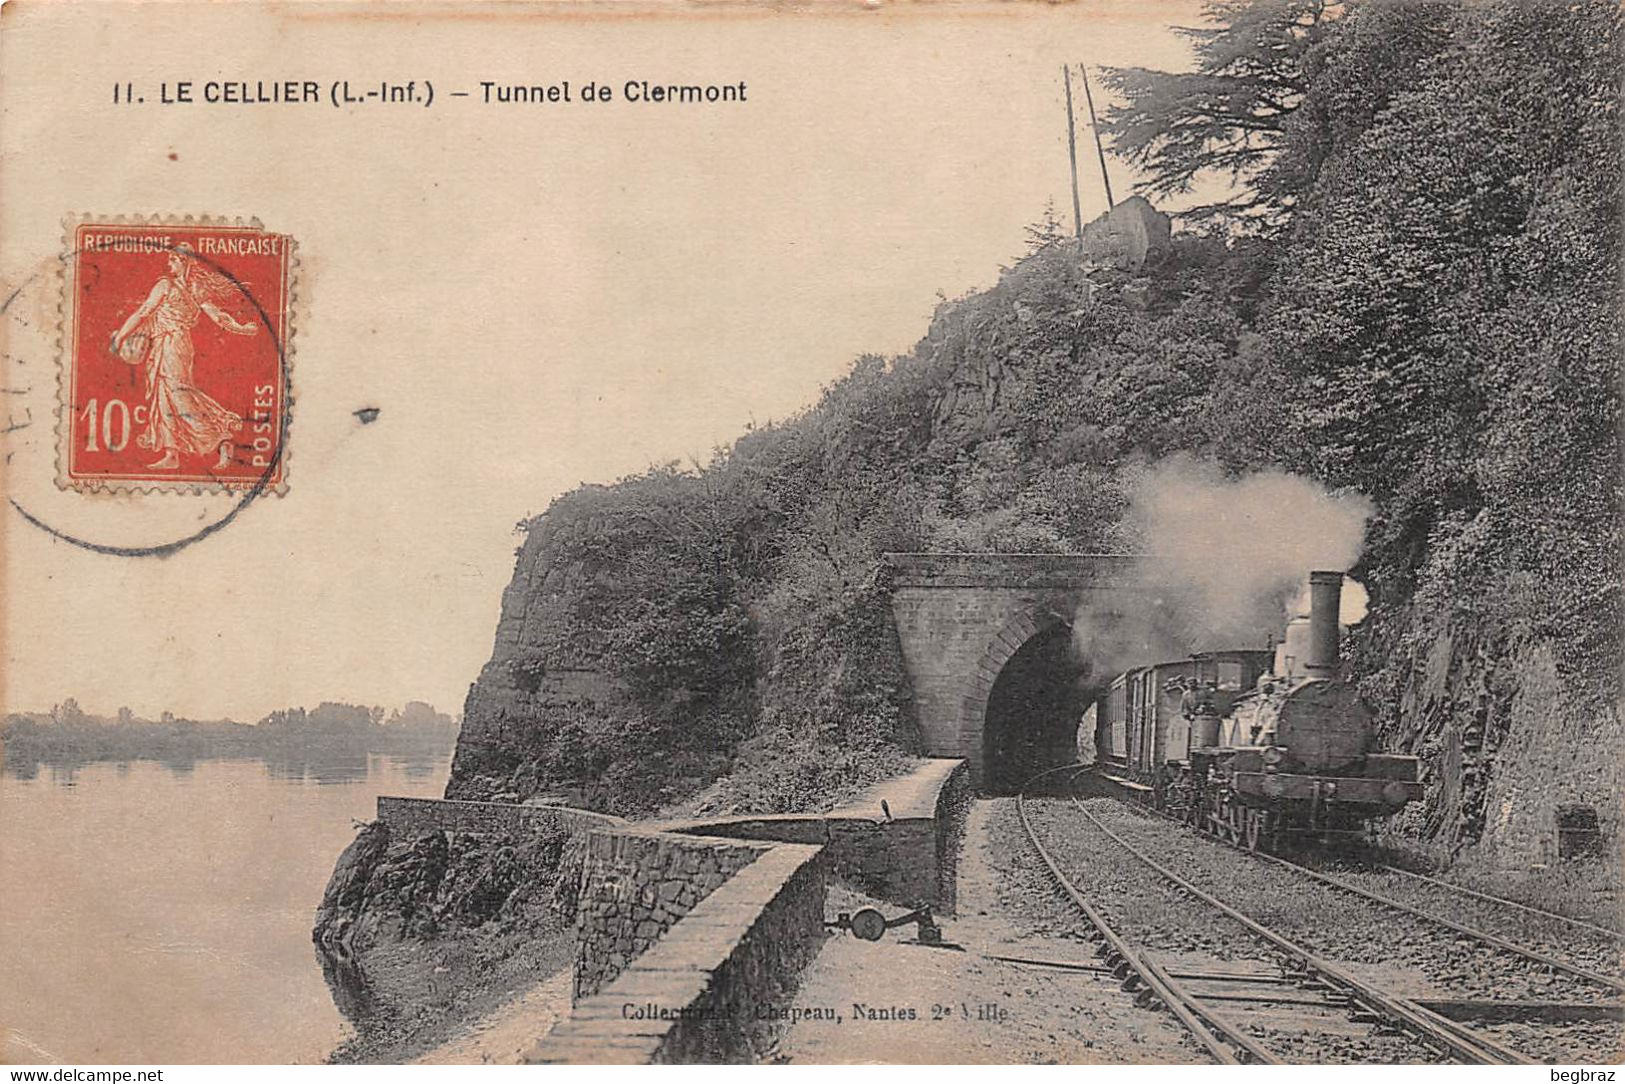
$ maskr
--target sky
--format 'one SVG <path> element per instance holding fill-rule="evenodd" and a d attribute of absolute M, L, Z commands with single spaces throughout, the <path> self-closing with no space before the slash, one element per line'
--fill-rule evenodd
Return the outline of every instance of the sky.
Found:
<path fill-rule="evenodd" d="M 252 215 L 300 243 L 288 494 L 255 502 L 227 529 L 165 560 L 108 557 L 58 543 L 8 511 L 4 531 L 6 710 L 43 710 L 71 695 L 88 711 L 257 719 L 274 708 L 332 700 L 395 705 L 417 698 L 454 712 L 491 651 L 502 591 L 512 575 L 517 523 L 582 481 L 607 482 L 665 460 L 703 459 L 747 428 L 805 408 L 862 353 L 903 353 L 922 336 L 937 300 L 992 285 L 1048 202 L 1071 221 L 1061 63 L 1187 68 L 1188 46 L 1168 26 L 1198 22 L 1195 3 L 1077 5 L 707 12 L 689 18 L 528 16 L 380 17 L 341 8 L 212 9 L 144 4 L 146 25 L 94 77 L 54 59 L 104 49 L 108 29 L 84 11 L 43 9 L 11 24 L 0 51 L 0 138 L 12 152 L 0 164 L 0 224 L 6 281 L 43 325 L 56 299 L 33 271 L 50 263 L 66 212 L 156 210 Z M 333 110 L 111 109 L 104 83 L 120 74 L 137 81 L 189 78 L 432 78 L 440 88 L 563 80 L 747 83 L 747 104 L 709 107 L 457 105 L 355 116 Z M 149 542 L 221 507 L 204 499 L 155 495 L 96 501 L 52 487 L 49 422 L 10 436 L 7 493 L 57 522 L 104 540 Z M 1086 220 L 1106 206 L 1080 99 L 1080 185 Z M 49 388 L 51 357 L 42 336 L 8 379 Z M 10 355 L 27 354 L 33 328 L 12 321 Z M 1131 172 L 1111 160 L 1118 198 L 1131 192 Z M 352 415 L 363 405 L 380 409 L 370 426 Z"/>

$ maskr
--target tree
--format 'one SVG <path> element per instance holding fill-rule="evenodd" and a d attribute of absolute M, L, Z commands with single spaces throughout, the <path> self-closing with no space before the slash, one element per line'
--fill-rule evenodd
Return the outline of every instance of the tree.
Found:
<path fill-rule="evenodd" d="M 1029 254 L 1037 252 L 1049 246 L 1067 241 L 1072 235 L 1058 216 L 1053 200 L 1048 200 L 1039 220 L 1025 227 L 1028 250 Z"/>
<path fill-rule="evenodd" d="M 69 697 L 57 705 L 53 706 L 51 714 L 55 723 L 62 726 L 79 726 L 84 724 L 87 718 L 75 698 Z"/>
<path fill-rule="evenodd" d="M 1280 211 L 1278 196 L 1256 185 L 1287 137 L 1288 124 L 1308 89 L 1304 58 L 1325 33 L 1331 5 L 1322 0 L 1214 0 L 1204 10 L 1213 27 L 1180 29 L 1195 45 L 1197 71 L 1172 73 L 1136 68 L 1106 68 L 1102 74 L 1107 87 L 1127 101 L 1109 108 L 1102 129 L 1112 137 L 1114 151 L 1150 175 L 1145 191 L 1164 196 L 1188 192 L 1203 173 L 1223 173 L 1244 190 L 1235 197 L 1186 212 L 1193 216 L 1218 214 L 1269 219 Z"/>

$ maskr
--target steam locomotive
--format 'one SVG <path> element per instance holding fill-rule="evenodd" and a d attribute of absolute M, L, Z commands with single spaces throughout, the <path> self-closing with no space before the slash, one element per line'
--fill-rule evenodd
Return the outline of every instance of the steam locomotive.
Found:
<path fill-rule="evenodd" d="M 1317 571 L 1310 576 L 1311 613 L 1293 620 L 1273 652 L 1252 650 L 1217 651 L 1127 671 L 1084 713 L 1079 745 L 1091 743 L 1100 777 L 1201 829 L 1252 849 L 1276 850 L 1292 840 L 1364 833 L 1373 822 L 1393 815 L 1422 797 L 1417 758 L 1378 752 L 1372 720 L 1351 685 L 1339 679 L 1339 613 L 1342 573 Z"/>

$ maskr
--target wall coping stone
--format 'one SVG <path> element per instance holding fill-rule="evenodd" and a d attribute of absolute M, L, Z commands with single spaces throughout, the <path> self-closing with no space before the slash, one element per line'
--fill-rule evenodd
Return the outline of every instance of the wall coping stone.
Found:
<path fill-rule="evenodd" d="M 782 813 L 778 814 L 730 814 L 710 817 L 698 816 L 648 823 L 652 830 L 693 834 L 691 830 L 718 825 L 739 824 L 754 822 L 819 823 L 828 819 L 832 813 Z"/>
<path fill-rule="evenodd" d="M 375 805 L 377 819 L 386 824 L 413 810 L 432 812 L 437 819 L 442 818 L 453 821 L 466 820 L 471 823 L 484 819 L 485 815 L 509 816 L 522 821 L 552 817 L 557 820 L 574 821 L 608 827 L 628 824 L 622 817 L 567 806 L 464 800 L 420 798 L 378 795 Z M 484 825 L 465 830 L 472 831 L 487 830 Z"/>
<path fill-rule="evenodd" d="M 629 964 L 673 932 L 694 909 L 741 870 L 765 859 L 774 844 L 753 840 L 663 832 L 646 823 L 602 828 L 588 833 L 583 850 L 573 993 L 579 1005 L 626 972 Z"/>
<path fill-rule="evenodd" d="M 843 805 L 826 813 L 733 814 L 715 817 L 692 817 L 660 822 L 643 822 L 633 828 L 705 836 L 707 829 L 755 823 L 797 823 L 862 822 L 882 826 L 886 821 L 879 802 L 885 799 L 894 820 L 934 819 L 939 793 L 964 758 L 923 758 L 913 769 L 871 785 Z"/>
<path fill-rule="evenodd" d="M 833 871 L 877 897 L 908 906 L 927 901 L 952 908 L 951 876 L 946 877 L 940 843 L 928 853 L 920 852 L 922 831 L 940 836 L 945 827 L 937 821 L 944 794 L 967 763 L 961 758 L 925 758 L 908 771 L 871 785 L 843 806 L 827 813 L 753 814 L 662 822 L 644 822 L 638 829 L 735 840 L 764 839 L 780 841 L 777 847 L 818 843 L 828 848 Z M 709 898 L 718 901 L 766 902 L 748 894 L 749 889 L 735 879 L 720 886 Z M 778 826 L 795 825 L 795 833 L 779 833 Z M 890 821 L 880 808 L 884 799 L 892 817 Z M 783 834 L 799 837 L 792 843 Z"/>
<path fill-rule="evenodd" d="M 893 820 L 935 818 L 940 791 L 963 760 L 956 758 L 930 758 L 923 761 L 911 771 L 873 784 L 844 805 L 830 813 L 830 817 L 881 819 L 882 815 L 879 802 L 886 801 Z"/>
<path fill-rule="evenodd" d="M 821 860 L 821 846 L 786 843 L 767 846 L 766 852 L 701 901 L 660 939 L 597 993 L 578 1002 L 570 1014 L 529 1050 L 524 1060 L 533 1063 L 647 1063 L 658 1059 L 677 1030 L 691 1024 L 702 1029 L 710 1023 L 701 1016 L 691 1020 L 675 1015 L 711 994 L 717 974 L 745 944 L 767 910 L 804 867 Z M 627 1004 L 652 1003 L 675 1014 L 667 1019 L 627 1019 L 622 1008 Z M 736 894 L 761 898 L 750 906 L 717 898 L 732 887 Z"/>

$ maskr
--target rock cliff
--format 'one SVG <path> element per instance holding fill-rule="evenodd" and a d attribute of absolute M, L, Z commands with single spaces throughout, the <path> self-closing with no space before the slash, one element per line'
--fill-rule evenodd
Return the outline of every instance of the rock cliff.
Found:
<path fill-rule="evenodd" d="M 535 928 L 568 924 L 574 917 L 576 888 L 581 865 L 580 843 L 562 828 L 542 828 L 522 836 L 427 831 L 398 838 L 380 821 L 364 827 L 338 860 L 317 913 L 312 937 L 317 943 L 347 952 L 363 952 L 386 940 L 426 940 L 455 929 L 471 929 L 491 922 Z"/>

